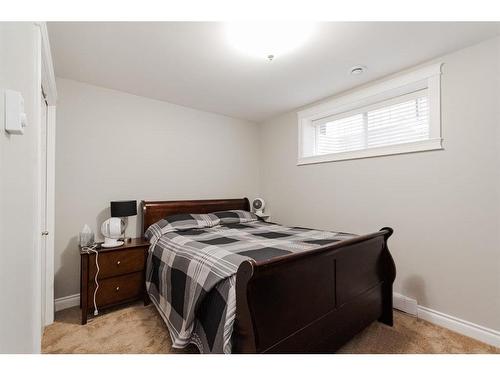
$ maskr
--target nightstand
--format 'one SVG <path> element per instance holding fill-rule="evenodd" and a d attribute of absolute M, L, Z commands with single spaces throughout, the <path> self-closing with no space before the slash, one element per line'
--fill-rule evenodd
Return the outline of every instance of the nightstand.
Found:
<path fill-rule="evenodd" d="M 113 248 L 97 248 L 99 269 L 98 278 L 99 287 L 96 294 L 96 303 L 99 310 L 143 299 L 146 306 L 150 302 L 145 287 L 145 274 L 146 262 L 148 254 L 149 242 L 141 238 L 135 238 L 121 246 Z M 94 305 L 95 277 L 97 269 L 95 260 L 96 256 L 93 252 L 87 253 L 80 249 L 81 261 L 81 281 L 80 288 L 81 324 L 87 324 L 87 314 L 94 312 Z"/>

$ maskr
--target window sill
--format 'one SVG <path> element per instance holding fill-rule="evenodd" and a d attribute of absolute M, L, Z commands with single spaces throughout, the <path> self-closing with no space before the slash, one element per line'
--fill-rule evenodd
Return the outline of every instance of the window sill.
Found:
<path fill-rule="evenodd" d="M 339 153 L 304 157 L 300 157 L 297 162 L 297 165 L 303 165 L 347 160 L 367 158 L 410 153 L 443 149 L 441 138 L 422 141 L 389 146 Z"/>

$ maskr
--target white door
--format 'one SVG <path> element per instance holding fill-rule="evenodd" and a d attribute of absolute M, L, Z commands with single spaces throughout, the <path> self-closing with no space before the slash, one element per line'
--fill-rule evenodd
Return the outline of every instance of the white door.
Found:
<path fill-rule="evenodd" d="M 40 161 L 41 165 L 40 182 L 40 210 L 41 216 L 40 221 L 41 249 L 41 314 L 42 330 L 47 325 L 52 323 L 54 318 L 53 277 L 53 247 L 54 243 L 53 212 L 53 207 L 54 203 L 53 198 L 54 169 L 53 150 L 54 130 L 51 126 L 51 107 L 47 106 L 42 90 L 41 110 L 40 149 Z"/>
<path fill-rule="evenodd" d="M 40 221 L 41 231 L 40 235 L 42 236 L 40 252 L 41 251 L 41 300 L 42 304 L 41 309 L 42 332 L 46 321 L 45 317 L 46 313 L 45 303 L 46 299 L 46 285 L 45 281 L 46 277 L 46 253 L 47 248 L 46 244 L 47 230 L 46 226 L 47 224 L 47 199 L 46 201 L 47 193 L 47 105 L 42 90 L 40 112 L 41 117 L 40 126 L 41 124 L 40 133 L 41 141 L 40 154 L 41 171 L 40 175 L 41 179 L 40 183 L 41 209 L 41 219 Z"/>

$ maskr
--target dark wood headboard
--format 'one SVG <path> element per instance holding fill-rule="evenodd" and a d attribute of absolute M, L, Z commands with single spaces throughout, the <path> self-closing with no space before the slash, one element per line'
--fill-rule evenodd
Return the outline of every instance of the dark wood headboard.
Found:
<path fill-rule="evenodd" d="M 250 210 L 249 200 L 246 197 L 241 199 L 225 199 L 203 200 L 166 201 L 141 201 L 142 221 L 142 235 L 149 226 L 167 216 L 176 214 L 187 213 L 207 213 L 226 210 Z"/>

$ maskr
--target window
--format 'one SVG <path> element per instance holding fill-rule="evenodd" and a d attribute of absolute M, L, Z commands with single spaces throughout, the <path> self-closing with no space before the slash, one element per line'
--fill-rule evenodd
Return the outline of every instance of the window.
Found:
<path fill-rule="evenodd" d="M 386 81 L 325 104 L 299 112 L 299 164 L 304 164 L 360 158 L 420 151 L 441 149 L 440 109 L 439 90 L 440 65 L 437 65 Z"/>

